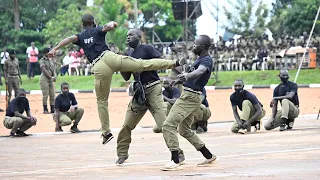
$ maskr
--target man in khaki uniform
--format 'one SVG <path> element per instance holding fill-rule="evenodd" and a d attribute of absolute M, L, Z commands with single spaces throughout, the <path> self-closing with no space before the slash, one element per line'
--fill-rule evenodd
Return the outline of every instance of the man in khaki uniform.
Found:
<path fill-rule="evenodd" d="M 11 129 L 10 136 L 11 137 L 15 137 L 19 136 L 19 137 L 23 136 L 27 136 L 29 135 L 24 132 L 26 131 L 31 127 L 36 125 L 37 121 L 36 117 L 31 116 L 29 104 L 28 98 L 27 100 L 26 95 L 26 91 L 23 89 L 19 89 L 19 92 L 17 93 L 17 97 L 12 100 L 9 105 L 9 106 L 6 111 L 6 115 L 5 115 L 3 124 L 7 129 Z M 25 111 L 27 116 L 23 115 Z"/>
<path fill-rule="evenodd" d="M 172 58 L 173 60 L 179 58 L 179 56 L 183 56 L 183 52 L 182 47 L 175 44 L 172 44 L 168 47 L 170 47 L 172 52 L 171 56 L 171 60 Z M 174 80 L 178 79 L 177 76 L 182 73 L 183 69 L 182 66 L 180 66 L 172 68 L 170 72 L 169 77 Z M 179 90 L 181 94 L 183 90 L 183 88 L 182 84 L 178 84 L 176 86 Z"/>
<path fill-rule="evenodd" d="M 20 87 L 20 85 L 21 83 L 22 85 L 22 81 L 20 73 L 19 62 L 17 58 L 15 58 L 15 51 L 11 50 L 9 50 L 9 58 L 6 62 L 5 60 L 4 69 L 4 75 L 8 89 L 8 102 L 10 102 L 12 94 L 12 90 L 14 90 L 15 96 L 16 98 L 18 95 L 18 91 Z M 20 82 L 20 84 L 18 83 Z"/>
<path fill-rule="evenodd" d="M 92 65 L 92 69 L 95 79 L 95 92 L 97 100 L 99 118 L 101 123 L 102 135 L 103 139 L 102 144 L 108 143 L 113 137 L 110 129 L 110 125 L 108 107 L 108 101 L 113 73 L 118 71 L 125 72 L 138 72 L 155 70 L 168 69 L 185 64 L 185 59 L 177 60 L 174 61 L 161 59 L 141 60 L 126 56 L 119 55 L 112 52 L 106 44 L 105 39 L 106 33 L 115 29 L 118 25 L 116 22 L 112 21 L 102 26 L 97 26 L 95 22 L 94 17 L 90 14 L 85 14 L 82 18 L 82 22 L 85 30 L 78 34 L 64 39 L 55 47 L 49 52 L 50 56 L 54 56 L 56 51 L 62 47 L 66 46 L 71 43 L 73 43 L 83 48 L 86 56 Z"/>
<path fill-rule="evenodd" d="M 42 112 L 45 114 L 49 114 L 47 103 L 48 95 L 50 98 L 49 97 L 50 104 L 50 109 L 51 109 L 50 113 L 54 113 L 54 108 L 55 90 L 55 86 L 54 82 L 56 81 L 56 73 L 54 63 L 51 58 L 50 60 L 48 57 L 49 48 L 45 48 L 43 51 L 43 55 L 45 55 L 39 60 L 41 70 L 42 72 L 40 76 L 40 85 L 43 97 L 42 99 L 43 107 L 44 111 Z"/>
<path fill-rule="evenodd" d="M 181 96 L 177 100 L 174 104 L 162 127 L 163 136 L 165 140 L 167 146 L 171 153 L 170 162 L 161 168 L 161 170 L 166 171 L 181 170 L 181 162 L 179 159 L 179 142 L 177 132 L 186 139 L 194 146 L 197 151 L 201 152 L 205 159 L 204 161 L 198 164 L 198 166 L 207 166 L 217 162 L 218 158 L 207 149 L 205 145 L 194 132 L 191 131 L 191 125 L 193 121 L 196 110 L 200 107 L 201 103 L 201 94 L 205 85 L 208 81 L 210 77 L 213 65 L 212 59 L 209 55 L 208 51 L 211 44 L 211 39 L 206 35 L 200 35 L 195 41 L 193 47 L 193 51 L 198 57 L 196 61 L 192 65 L 189 71 L 179 75 L 178 77 L 180 82 L 184 82 L 184 90 Z M 175 80 L 173 84 L 178 83 Z"/>

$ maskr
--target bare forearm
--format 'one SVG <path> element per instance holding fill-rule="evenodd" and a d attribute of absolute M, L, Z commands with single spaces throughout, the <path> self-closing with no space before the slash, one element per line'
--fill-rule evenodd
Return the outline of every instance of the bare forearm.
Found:
<path fill-rule="evenodd" d="M 205 73 L 206 72 L 200 69 L 198 69 L 190 73 L 188 73 L 188 79 L 193 79 L 198 77 Z"/>
<path fill-rule="evenodd" d="M 28 117 L 31 117 L 31 115 L 30 111 L 27 111 L 26 113 Z"/>
<path fill-rule="evenodd" d="M 56 124 L 60 124 L 59 123 L 60 114 L 59 109 L 55 109 L 55 120 Z"/>
<path fill-rule="evenodd" d="M 256 112 L 248 121 L 250 124 L 256 121 L 257 121 L 257 120 L 262 113 L 261 109 L 257 110 Z"/>
<path fill-rule="evenodd" d="M 277 113 L 277 105 L 273 105 L 272 110 L 272 116 L 274 119 Z"/>
<path fill-rule="evenodd" d="M 237 124 L 241 124 L 242 123 L 239 115 L 238 112 L 233 112 L 235 120 L 239 123 Z"/>
<path fill-rule="evenodd" d="M 29 117 L 22 114 L 18 112 L 14 112 L 15 117 L 19 117 L 23 119 L 29 119 Z"/>
<path fill-rule="evenodd" d="M 60 48 L 65 46 L 71 43 L 72 41 L 70 37 L 64 39 L 55 47 L 53 48 L 56 50 L 60 49 Z"/>

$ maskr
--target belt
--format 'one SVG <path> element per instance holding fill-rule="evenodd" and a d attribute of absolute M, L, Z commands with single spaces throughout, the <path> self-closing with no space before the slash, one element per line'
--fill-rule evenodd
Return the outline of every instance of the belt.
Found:
<path fill-rule="evenodd" d="M 7 76 L 13 78 L 19 77 L 17 76 L 19 75 L 13 75 L 15 76 L 9 75 Z"/>
<path fill-rule="evenodd" d="M 149 88 L 160 83 L 160 80 L 156 80 L 158 81 L 149 82 L 143 86 L 146 88 Z"/>
<path fill-rule="evenodd" d="M 106 52 L 110 50 L 105 50 L 107 51 L 103 51 L 97 58 L 95 58 L 91 64 L 93 66 L 97 63 Z"/>
<path fill-rule="evenodd" d="M 185 92 L 186 91 L 195 93 L 200 95 L 203 93 L 201 91 L 197 91 L 192 89 L 188 87 L 184 87 Z"/>

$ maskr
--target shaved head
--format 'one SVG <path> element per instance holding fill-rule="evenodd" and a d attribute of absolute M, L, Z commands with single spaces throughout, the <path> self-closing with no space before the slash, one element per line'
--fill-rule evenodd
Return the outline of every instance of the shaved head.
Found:
<path fill-rule="evenodd" d="M 84 16 L 83 14 L 82 20 L 83 26 L 86 27 L 92 25 L 94 23 L 94 19 L 93 15 L 89 14 L 85 14 Z"/>
<path fill-rule="evenodd" d="M 199 38 L 200 44 L 205 46 L 203 47 L 207 50 L 210 48 L 211 44 L 211 40 L 209 36 L 205 35 L 200 35 Z"/>
<path fill-rule="evenodd" d="M 127 34 L 132 33 L 136 35 L 141 39 L 142 37 L 142 31 L 139 29 L 130 29 Z"/>
<path fill-rule="evenodd" d="M 279 76 L 282 78 L 289 78 L 290 74 L 289 76 L 289 73 L 287 69 L 281 69 L 280 72 Z"/>

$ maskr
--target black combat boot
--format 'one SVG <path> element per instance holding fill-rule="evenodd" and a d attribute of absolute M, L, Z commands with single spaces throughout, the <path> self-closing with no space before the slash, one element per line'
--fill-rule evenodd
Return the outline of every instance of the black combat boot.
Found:
<path fill-rule="evenodd" d="M 50 114 L 48 110 L 47 105 L 43 105 L 44 112 L 42 113 L 46 114 Z"/>
<path fill-rule="evenodd" d="M 50 105 L 51 109 L 50 113 L 55 113 L 55 106 L 54 105 Z"/>
<path fill-rule="evenodd" d="M 77 128 L 77 124 L 75 124 L 71 127 L 70 131 L 73 133 L 80 133 L 81 131 Z"/>

